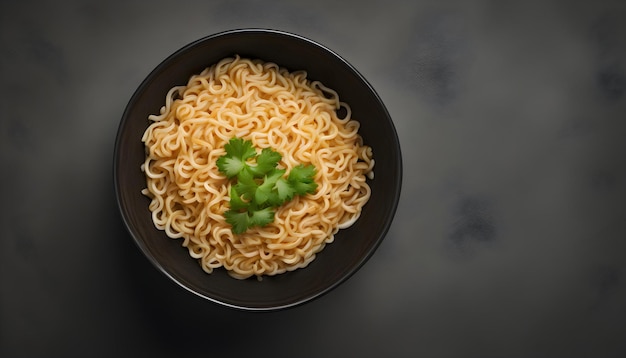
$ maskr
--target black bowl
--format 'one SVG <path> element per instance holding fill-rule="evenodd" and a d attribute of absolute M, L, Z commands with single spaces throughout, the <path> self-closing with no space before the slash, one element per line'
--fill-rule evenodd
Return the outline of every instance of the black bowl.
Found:
<path fill-rule="evenodd" d="M 329 49 L 304 37 L 280 31 L 261 29 L 242 29 L 223 32 L 200 39 L 178 50 L 155 68 L 141 84 L 130 100 L 123 115 L 116 138 L 114 158 L 114 177 L 117 200 L 125 225 L 138 246 L 148 259 L 168 277 L 182 287 L 206 299 L 231 307 L 249 310 L 272 310 L 290 307 L 309 301 L 328 292 L 350 277 L 369 259 L 386 235 L 392 222 L 399 200 L 402 178 L 402 164 L 400 146 L 394 125 L 382 101 L 368 82 L 346 61 Z M 140 193 L 147 183 L 140 167 L 144 160 L 145 152 L 141 137 L 148 125 L 148 116 L 158 112 L 169 89 L 177 85 L 184 85 L 190 77 L 222 59 L 235 55 L 273 62 L 292 71 L 307 70 L 309 79 L 319 81 L 338 92 L 340 99 L 351 106 L 354 118 L 361 123 L 359 132 L 367 145 L 372 147 L 375 160 L 375 178 L 370 181 L 371 196 L 358 221 L 351 227 L 338 232 L 333 243 L 325 247 L 307 267 L 275 276 L 266 277 L 261 281 L 254 279 L 239 280 L 230 277 L 224 269 L 217 269 L 211 274 L 205 273 L 196 260 L 191 258 L 181 240 L 172 240 L 154 226 L 148 209 L 149 199 Z"/>

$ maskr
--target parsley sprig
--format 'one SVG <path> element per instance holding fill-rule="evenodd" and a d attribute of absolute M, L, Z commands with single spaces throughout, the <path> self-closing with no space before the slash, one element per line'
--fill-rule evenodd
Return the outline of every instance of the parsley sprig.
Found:
<path fill-rule="evenodd" d="M 259 155 L 251 142 L 234 136 L 224 147 L 226 154 L 217 159 L 217 167 L 227 178 L 234 180 L 230 192 L 230 209 L 224 213 L 225 220 L 232 226 L 233 233 L 240 234 L 255 226 L 264 226 L 274 221 L 275 209 L 291 200 L 297 195 L 304 195 L 315 192 L 317 185 L 314 180 L 316 169 L 313 165 L 298 165 L 292 168 L 286 176 L 286 170 L 277 168 L 278 163 L 282 158 L 281 154 L 270 148 L 264 148 Z"/>

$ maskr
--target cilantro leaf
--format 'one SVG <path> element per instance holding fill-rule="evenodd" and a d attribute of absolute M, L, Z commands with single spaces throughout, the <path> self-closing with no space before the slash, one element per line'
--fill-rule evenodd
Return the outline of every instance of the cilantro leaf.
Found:
<path fill-rule="evenodd" d="M 270 148 L 264 148 L 261 152 L 256 158 L 256 166 L 250 166 L 250 169 L 255 176 L 256 177 L 262 177 L 270 172 L 277 166 L 278 162 L 282 159 L 282 155 Z"/>
<path fill-rule="evenodd" d="M 301 182 L 294 182 L 296 183 L 291 183 L 292 186 L 295 191 L 298 195 L 304 195 L 309 193 L 314 194 L 317 187 L 317 184 L 314 182 L 309 183 Z"/>
<path fill-rule="evenodd" d="M 226 154 L 217 159 L 218 169 L 230 179 L 237 181 L 232 183 L 230 191 L 230 209 L 224 213 L 225 220 L 232 226 L 232 233 L 237 234 L 243 233 L 248 229 L 255 226 L 264 226 L 273 222 L 276 208 L 291 200 L 296 195 L 304 195 L 315 192 L 317 185 L 314 179 L 317 172 L 315 167 L 311 165 L 298 165 L 292 168 L 285 178 L 286 170 L 277 168 L 278 163 L 282 159 L 282 155 L 270 148 L 264 148 L 258 156 L 251 142 L 238 138 L 232 138 L 225 146 Z M 252 163 L 253 158 L 257 163 Z"/>
<path fill-rule="evenodd" d="M 263 209 L 253 211 L 251 216 L 249 218 L 248 224 L 251 228 L 251 226 L 265 226 L 270 223 L 273 222 L 275 213 L 272 207 L 268 207 Z"/>
<path fill-rule="evenodd" d="M 226 153 L 230 156 L 239 158 L 245 161 L 246 160 L 253 157 L 257 154 L 255 149 L 252 146 L 252 142 L 250 141 L 235 137 L 230 140 L 225 146 Z"/>
<path fill-rule="evenodd" d="M 237 177 L 238 183 L 234 186 L 236 191 L 247 200 L 252 200 L 255 198 L 255 194 L 258 187 L 257 183 L 254 179 L 252 173 L 248 170 L 244 168 L 244 170 L 240 171 Z"/>
<path fill-rule="evenodd" d="M 317 185 L 314 180 L 314 177 L 316 173 L 316 169 L 314 166 L 310 165 L 305 166 L 301 164 L 291 169 L 287 180 L 290 185 L 294 190 L 296 194 L 300 195 L 304 195 L 308 193 L 314 193 L 317 187 Z"/>
<path fill-rule="evenodd" d="M 235 186 L 232 186 L 230 192 L 230 210 L 239 211 L 244 209 L 247 210 L 250 204 L 246 202 L 241 199 L 240 195 L 237 191 Z"/>
<path fill-rule="evenodd" d="M 240 171 L 247 167 L 246 161 L 251 158 L 255 157 L 257 155 L 256 151 L 252 146 L 252 142 L 243 140 L 243 139 L 234 137 L 225 146 L 226 155 L 219 157 L 216 163 L 219 170 L 229 178 L 236 176 Z"/>
<path fill-rule="evenodd" d="M 277 197 L 279 204 L 277 205 L 281 205 L 286 202 L 292 199 L 295 193 L 295 189 L 291 186 L 287 180 L 283 178 L 281 178 L 276 182 L 275 187 L 277 191 Z"/>
<path fill-rule="evenodd" d="M 269 201 L 271 205 L 277 203 L 278 194 L 273 190 L 277 181 L 285 174 L 285 170 L 275 169 L 265 176 L 263 183 L 259 185 L 255 193 L 254 199 L 257 205 L 262 205 Z"/>
<path fill-rule="evenodd" d="M 232 210 L 227 210 L 224 214 L 227 223 L 228 223 L 233 227 L 232 231 L 236 234 L 240 234 L 246 231 L 250 226 L 250 219 L 247 211 L 243 212 L 240 212 Z"/>
<path fill-rule="evenodd" d="M 222 156 L 222 157 L 218 158 L 217 162 L 218 169 L 223 173 L 229 178 L 236 176 L 244 167 L 245 163 L 238 158 L 234 158 Z"/>

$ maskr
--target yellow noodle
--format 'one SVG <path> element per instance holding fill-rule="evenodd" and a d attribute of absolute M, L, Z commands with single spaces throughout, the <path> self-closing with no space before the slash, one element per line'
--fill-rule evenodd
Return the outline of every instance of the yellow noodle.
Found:
<path fill-rule="evenodd" d="M 337 92 L 316 81 L 309 80 L 305 71 L 290 72 L 273 63 L 236 57 L 222 60 L 190 78 L 186 86 L 176 86 L 169 91 L 159 114 L 149 116 L 151 123 L 142 137 L 146 150 L 145 162 L 141 166 L 147 181 L 143 194 L 151 198 L 149 207 L 155 227 L 163 231 L 172 239 L 181 238 L 191 257 L 197 259 L 205 272 L 212 273 L 215 268 L 224 267 L 233 278 L 244 279 L 251 276 L 274 275 L 306 267 L 327 244 L 332 243 L 338 230 L 351 226 L 359 217 L 371 194 L 366 178 L 373 178 L 374 159 L 372 149 L 365 144 L 358 133 L 359 123 L 352 118 L 349 105 L 340 101 Z M 271 147 L 283 156 L 277 167 L 289 170 L 299 164 L 311 164 L 317 168 L 315 180 L 318 185 L 316 193 L 296 198 L 277 209 L 274 222 L 264 227 L 254 227 L 239 235 L 233 234 L 223 215 L 229 208 L 230 181 L 217 169 L 216 160 L 225 153 L 224 146 L 234 136 L 252 141 L 256 149 Z M 341 119 L 336 112 L 341 108 L 346 115 Z"/>

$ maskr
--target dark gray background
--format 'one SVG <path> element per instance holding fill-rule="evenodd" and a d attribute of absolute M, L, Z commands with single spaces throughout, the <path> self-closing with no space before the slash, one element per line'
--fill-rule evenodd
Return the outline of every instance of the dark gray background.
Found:
<path fill-rule="evenodd" d="M 516 1 L 512 2 L 366 1 L 4 1 L 0 1 L 1 94 L 0 99 L 1 212 L 0 269 L 0 357 L 225 356 L 330 357 L 626 357 L 626 7 L 623 1 Z M 385 102 L 398 129 L 404 157 L 404 185 L 399 209 L 389 234 L 372 259 L 345 284 L 316 301 L 294 309 L 270 314 L 253 314 L 224 308 L 202 300 L 171 283 L 143 257 L 125 230 L 117 210 L 112 181 L 113 142 L 124 107 L 143 78 L 168 55 L 188 43 L 218 31 L 243 27 L 266 27 L 294 32 L 327 45 L 348 60 L 370 81 Z"/>

